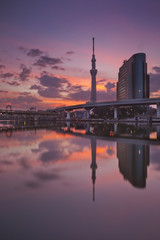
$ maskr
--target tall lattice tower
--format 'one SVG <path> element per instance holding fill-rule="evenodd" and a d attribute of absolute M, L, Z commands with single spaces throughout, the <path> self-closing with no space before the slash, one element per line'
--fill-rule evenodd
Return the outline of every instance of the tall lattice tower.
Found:
<path fill-rule="evenodd" d="M 96 65 L 96 61 L 94 51 L 94 38 L 92 38 L 93 42 L 93 53 L 91 61 L 92 63 L 92 69 L 90 70 L 91 76 L 91 102 L 95 103 L 96 101 L 96 76 L 97 72 Z"/>

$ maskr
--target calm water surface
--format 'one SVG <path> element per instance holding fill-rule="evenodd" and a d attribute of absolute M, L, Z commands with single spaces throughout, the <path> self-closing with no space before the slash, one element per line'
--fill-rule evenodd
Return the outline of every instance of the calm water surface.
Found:
<path fill-rule="evenodd" d="M 34 128 L 26 131 L 0 131 L 0 190 L 1 194 L 0 201 L 0 239 L 35 240 L 53 239 L 58 240 L 77 240 L 84 239 L 88 240 L 107 239 L 131 239 L 160 240 L 160 148 L 159 127 L 144 127 L 108 125 L 92 125 L 79 123 L 75 126 L 69 123 L 61 126 L 56 126 L 45 129 L 38 129 Z"/>

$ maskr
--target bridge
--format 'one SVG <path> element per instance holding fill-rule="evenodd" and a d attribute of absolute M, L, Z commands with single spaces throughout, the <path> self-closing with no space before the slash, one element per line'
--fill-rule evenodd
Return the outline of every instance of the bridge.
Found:
<path fill-rule="evenodd" d="M 3 110 L 5 109 L 0 109 L 0 115 L 2 120 L 4 116 L 5 119 L 12 118 L 12 120 L 26 119 L 33 120 L 35 121 L 40 119 L 47 120 L 56 120 L 58 115 L 58 112 L 52 111 L 48 111 L 38 110 L 40 111 L 33 110 L 35 111 L 29 110 L 15 110 L 9 109 Z"/>
<path fill-rule="evenodd" d="M 11 108 L 8 110 L 0 109 L 0 115 L 3 116 L 5 115 L 14 117 L 15 118 L 22 117 L 20 118 L 25 118 L 29 117 L 29 118 L 34 120 L 35 121 L 41 118 L 42 117 L 47 119 L 48 118 L 51 120 L 57 120 L 57 118 L 63 119 L 62 118 L 61 113 L 63 112 L 67 112 L 67 115 L 66 120 L 71 120 L 70 113 L 70 112 L 74 110 L 83 109 L 86 111 L 86 116 L 87 114 L 86 120 L 89 119 L 90 115 L 90 110 L 92 109 L 104 107 L 109 107 L 114 109 L 114 119 L 117 119 L 118 115 L 118 108 L 121 107 L 132 106 L 136 106 L 145 105 L 143 106 L 150 105 L 156 105 L 157 107 L 157 118 L 160 118 L 160 98 L 147 98 L 143 99 L 135 99 L 116 101 L 112 101 L 98 102 L 94 103 L 90 102 L 83 104 L 67 106 L 53 109 L 48 109 L 44 111 L 40 110 L 39 111 L 33 110 L 35 111 L 29 110 L 25 111 L 23 110 L 12 110 Z"/>
<path fill-rule="evenodd" d="M 103 102 L 89 103 L 76 105 L 68 106 L 52 109 L 48 109 L 48 111 L 60 112 L 65 111 L 67 112 L 67 118 L 69 121 L 70 117 L 70 112 L 74 110 L 81 109 L 85 109 L 87 113 L 87 118 L 89 118 L 90 110 L 94 108 L 105 107 L 110 107 L 114 108 L 114 118 L 115 120 L 118 116 L 118 107 L 132 106 L 149 105 L 156 105 L 157 107 L 157 117 L 160 117 L 160 98 L 146 98 L 142 99 L 135 99 L 116 101 L 107 101 Z"/>

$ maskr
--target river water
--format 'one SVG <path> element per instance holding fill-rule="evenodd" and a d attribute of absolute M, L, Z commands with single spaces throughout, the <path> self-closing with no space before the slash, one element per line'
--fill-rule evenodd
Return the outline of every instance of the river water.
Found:
<path fill-rule="evenodd" d="M 160 141 L 159 126 L 136 126 L 132 125 L 96 124 L 78 123 L 74 124 L 65 123 L 37 129 L 36 125 L 27 130 L 23 129 L 8 130 L 0 132 L 0 190 L 1 194 L 0 201 L 0 239 L 5 240 L 33 240 L 64 240 L 78 240 L 83 239 L 90 240 L 135 239 L 156 240 L 160 240 Z"/>

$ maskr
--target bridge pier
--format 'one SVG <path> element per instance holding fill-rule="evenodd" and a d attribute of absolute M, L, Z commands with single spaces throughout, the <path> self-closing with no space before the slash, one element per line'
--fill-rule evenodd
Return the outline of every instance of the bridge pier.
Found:
<path fill-rule="evenodd" d="M 90 110 L 86 110 L 86 119 L 89 119 L 90 115 Z"/>
<path fill-rule="evenodd" d="M 67 123 L 67 131 L 70 131 L 70 121 L 65 123 Z"/>
<path fill-rule="evenodd" d="M 90 133 L 90 124 L 91 123 L 87 122 L 86 134 L 89 133 Z"/>
<path fill-rule="evenodd" d="M 160 117 L 160 103 L 157 103 L 157 117 Z"/>
<path fill-rule="evenodd" d="M 160 126 L 157 126 L 157 139 L 159 139 L 160 141 Z"/>
<path fill-rule="evenodd" d="M 38 120 L 38 116 L 36 115 L 34 115 L 34 121 L 37 121 Z"/>
<path fill-rule="evenodd" d="M 114 125 L 114 135 L 117 135 L 118 130 L 117 132 L 118 128 L 118 126 L 115 122 Z"/>
<path fill-rule="evenodd" d="M 65 119 L 70 120 L 70 111 L 67 111 L 67 118 Z"/>
<path fill-rule="evenodd" d="M 116 107 L 114 107 L 114 119 L 117 119 L 118 113 L 118 108 Z"/>

